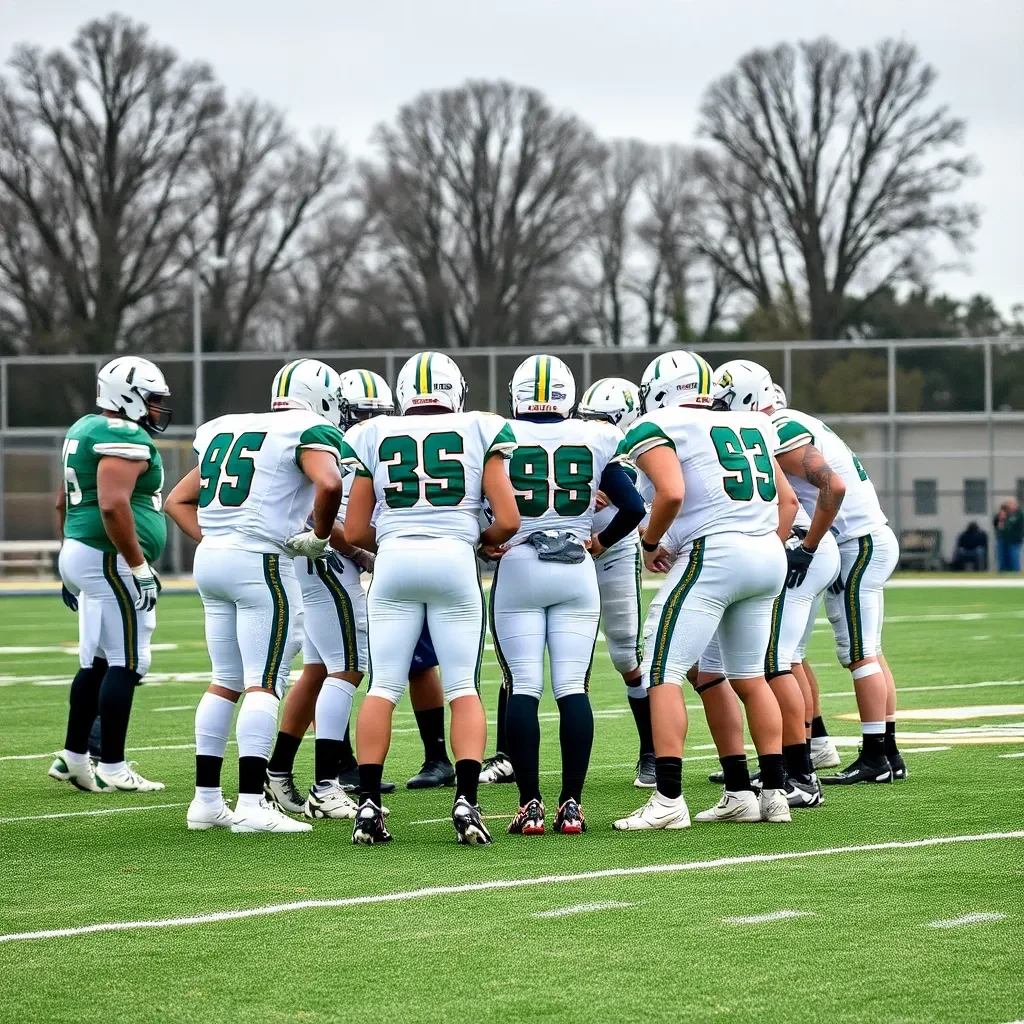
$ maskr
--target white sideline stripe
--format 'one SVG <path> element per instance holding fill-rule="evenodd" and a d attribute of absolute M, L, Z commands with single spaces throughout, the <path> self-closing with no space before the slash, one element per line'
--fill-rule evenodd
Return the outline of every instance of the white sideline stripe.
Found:
<path fill-rule="evenodd" d="M 1006 915 L 998 912 L 974 912 L 956 918 L 933 921 L 928 923 L 922 927 L 941 929 L 946 929 L 986 922 L 992 922 L 1005 919 Z"/>
<path fill-rule="evenodd" d="M 1008 686 L 1019 686 L 1024 685 L 1024 680 L 1013 680 L 1009 681 L 987 681 L 965 684 L 948 684 L 912 687 L 897 686 L 897 693 L 922 692 Z M 853 689 L 849 691 L 837 691 L 826 693 L 820 693 L 818 697 L 851 697 L 855 696 Z"/>
<path fill-rule="evenodd" d="M 584 913 L 590 913 L 613 909 L 620 909 L 634 907 L 635 903 L 625 902 L 601 902 L 603 903 L 580 904 L 547 911 L 532 913 L 531 918 L 555 918 Z"/>
<path fill-rule="evenodd" d="M 126 753 L 172 750 L 179 750 L 194 749 L 195 743 L 145 746 L 134 748 L 126 748 Z M 0 757 L 0 761 L 43 759 L 56 757 L 54 750 L 46 753 L 35 754 L 7 755 Z M 235 740 L 228 740 L 229 744 L 234 744 Z"/>
<path fill-rule="evenodd" d="M 195 705 L 189 704 L 191 705 L 168 706 L 151 709 L 155 712 L 170 712 L 191 711 L 195 710 Z"/>
<path fill-rule="evenodd" d="M 311 900 L 168 919 L 108 922 L 89 925 L 27 932 L 0 934 L 0 943 L 41 939 L 70 937 L 95 933 L 155 929 L 238 920 L 309 909 L 325 909 L 409 901 L 431 897 L 569 883 L 608 878 L 642 876 L 754 864 L 891 850 L 922 848 L 966 842 L 1012 839 L 1024 839 L 1024 831 L 1015 831 L 929 838 L 911 841 L 899 841 L 812 850 L 718 858 L 713 860 L 605 869 L 578 873 L 506 880 L 502 879 L 448 886 L 438 886 L 390 893 L 325 900 Z"/>
<path fill-rule="evenodd" d="M 813 912 L 788 910 L 781 910 L 759 915 L 722 918 L 722 922 L 731 925 L 748 925 L 759 924 L 808 916 L 814 916 Z"/>
<path fill-rule="evenodd" d="M 1024 587 L 1024 579 L 1017 577 L 1006 578 L 954 579 L 943 577 L 932 580 L 919 578 L 905 579 L 894 577 L 886 581 L 886 589 L 999 589 Z M 643 590 L 659 590 L 665 579 L 660 579 L 645 579 L 642 584 Z"/>
<path fill-rule="evenodd" d="M 1000 758 L 1007 759 L 1020 758 L 1024 757 L 1024 753 L 1017 752 L 1019 753 L 1013 753 L 996 755 Z"/>
<path fill-rule="evenodd" d="M 0 824 L 7 824 L 16 822 L 68 818 L 83 816 L 95 816 L 173 808 L 178 808 L 188 806 L 186 802 L 99 809 L 98 810 L 55 813 L 27 816 L 0 818 Z"/>

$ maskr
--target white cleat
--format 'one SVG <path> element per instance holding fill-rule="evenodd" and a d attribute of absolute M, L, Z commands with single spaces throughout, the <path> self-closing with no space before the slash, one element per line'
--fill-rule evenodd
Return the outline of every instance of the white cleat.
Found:
<path fill-rule="evenodd" d="M 188 830 L 204 830 L 218 828 L 230 828 L 235 822 L 234 814 L 223 800 L 219 804 L 208 804 L 195 797 L 189 806 L 186 817 Z"/>
<path fill-rule="evenodd" d="M 514 770 L 510 760 L 505 754 L 498 754 L 486 759 L 479 777 L 479 784 L 491 784 L 514 781 Z"/>
<path fill-rule="evenodd" d="M 757 796 L 750 790 L 743 791 L 725 791 L 719 803 L 707 810 L 700 812 L 695 816 L 695 820 L 700 823 L 717 822 L 760 822 L 762 818 L 761 810 Z"/>
<path fill-rule="evenodd" d="M 264 799 L 260 799 L 258 805 L 236 806 L 234 813 L 234 822 L 230 825 L 232 833 L 272 832 L 283 833 L 312 832 L 312 825 L 307 822 L 294 820 Z"/>
<path fill-rule="evenodd" d="M 612 824 L 615 830 L 629 831 L 638 830 L 676 830 L 689 827 L 691 823 L 688 809 L 684 797 L 668 800 L 655 791 L 646 804 L 627 817 L 617 820 Z"/>
<path fill-rule="evenodd" d="M 840 755 L 831 736 L 810 738 L 810 750 L 812 765 L 814 769 L 837 767 L 841 764 Z"/>
<path fill-rule="evenodd" d="M 66 754 L 62 752 L 53 761 L 48 771 L 48 775 L 56 781 L 68 782 L 81 791 L 103 793 L 114 792 L 114 787 L 97 778 L 93 763 L 87 756 L 83 761 L 77 762 L 68 758 Z"/>
<path fill-rule="evenodd" d="M 129 762 L 117 771 L 111 771 L 101 764 L 97 765 L 95 769 L 96 782 L 119 791 L 154 792 L 165 790 L 164 783 L 146 779 L 134 769 L 135 762 Z"/>
<path fill-rule="evenodd" d="M 272 773 L 268 772 L 263 787 L 265 799 L 282 811 L 290 814 L 301 815 L 305 812 L 306 798 L 300 793 L 295 784 L 293 775 L 289 773 Z"/>
<path fill-rule="evenodd" d="M 345 792 L 338 780 L 330 780 L 314 784 L 305 803 L 304 814 L 306 818 L 315 819 L 320 818 L 355 819 L 359 805 Z"/>
<path fill-rule="evenodd" d="M 791 822 L 791 813 L 785 789 L 763 789 L 759 798 L 760 816 L 762 821 L 769 822 Z"/>

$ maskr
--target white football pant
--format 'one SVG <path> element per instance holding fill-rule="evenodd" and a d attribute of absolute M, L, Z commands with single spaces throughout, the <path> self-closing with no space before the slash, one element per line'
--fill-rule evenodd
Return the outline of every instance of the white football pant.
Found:
<path fill-rule="evenodd" d="M 638 668 L 642 660 L 641 601 L 641 577 L 642 561 L 639 546 L 630 545 L 621 550 L 612 550 L 594 561 L 601 602 L 601 625 L 607 641 L 608 651 L 613 667 L 623 675 Z"/>
<path fill-rule="evenodd" d="M 295 570 L 301 590 L 304 611 L 302 653 L 304 664 L 323 664 L 331 676 L 343 672 L 366 672 L 368 658 L 366 595 L 361 583 L 359 567 L 349 559 L 339 556 L 343 568 L 340 573 L 324 559 L 313 560 L 301 558 L 295 560 Z"/>

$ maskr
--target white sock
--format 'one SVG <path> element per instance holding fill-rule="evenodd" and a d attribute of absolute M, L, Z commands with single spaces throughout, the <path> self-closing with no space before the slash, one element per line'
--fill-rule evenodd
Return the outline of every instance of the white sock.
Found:
<path fill-rule="evenodd" d="M 236 809 L 251 808 L 257 808 L 263 798 L 263 794 L 240 793 L 237 798 Z"/>
<path fill-rule="evenodd" d="M 246 693 L 242 700 L 236 723 L 236 735 L 239 757 L 257 757 L 269 762 L 277 727 L 277 719 L 280 702 L 276 695 L 266 690 L 253 690 Z"/>
<path fill-rule="evenodd" d="M 196 799 L 202 804 L 213 807 L 219 807 L 223 801 L 222 787 L 196 787 L 195 794 Z"/>
<path fill-rule="evenodd" d="M 127 770 L 127 765 L 125 761 L 122 761 L 117 763 L 109 763 L 100 762 L 98 766 L 99 770 L 104 774 L 120 774 Z"/>
<path fill-rule="evenodd" d="M 341 741 L 344 737 L 349 721 L 354 696 L 357 688 L 350 682 L 336 677 L 328 676 L 325 680 L 317 699 L 315 708 L 316 738 Z"/>
<path fill-rule="evenodd" d="M 884 735 L 885 731 L 885 721 L 879 721 L 877 722 L 862 722 L 862 735 Z"/>
<path fill-rule="evenodd" d="M 85 763 L 89 760 L 88 754 L 81 754 L 76 752 L 72 752 L 65 749 L 62 753 L 62 756 L 69 768 L 77 768 L 84 767 Z"/>
<path fill-rule="evenodd" d="M 211 756 L 223 759 L 235 710 L 235 703 L 227 698 L 207 691 L 202 697 L 196 709 L 195 722 L 196 755 Z"/>

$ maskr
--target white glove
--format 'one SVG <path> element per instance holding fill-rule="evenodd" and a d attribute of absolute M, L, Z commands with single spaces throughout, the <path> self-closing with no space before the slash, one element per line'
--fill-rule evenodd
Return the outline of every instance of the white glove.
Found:
<path fill-rule="evenodd" d="M 312 529 L 296 535 L 288 539 L 286 546 L 297 556 L 315 559 L 322 556 L 328 545 L 330 539 L 330 535 L 324 538 L 320 538 L 315 534 L 315 530 Z"/>
<path fill-rule="evenodd" d="M 145 560 L 140 565 L 130 568 L 138 594 L 135 604 L 137 610 L 147 612 L 155 609 L 160 589 L 160 583 L 155 573 Z"/>

